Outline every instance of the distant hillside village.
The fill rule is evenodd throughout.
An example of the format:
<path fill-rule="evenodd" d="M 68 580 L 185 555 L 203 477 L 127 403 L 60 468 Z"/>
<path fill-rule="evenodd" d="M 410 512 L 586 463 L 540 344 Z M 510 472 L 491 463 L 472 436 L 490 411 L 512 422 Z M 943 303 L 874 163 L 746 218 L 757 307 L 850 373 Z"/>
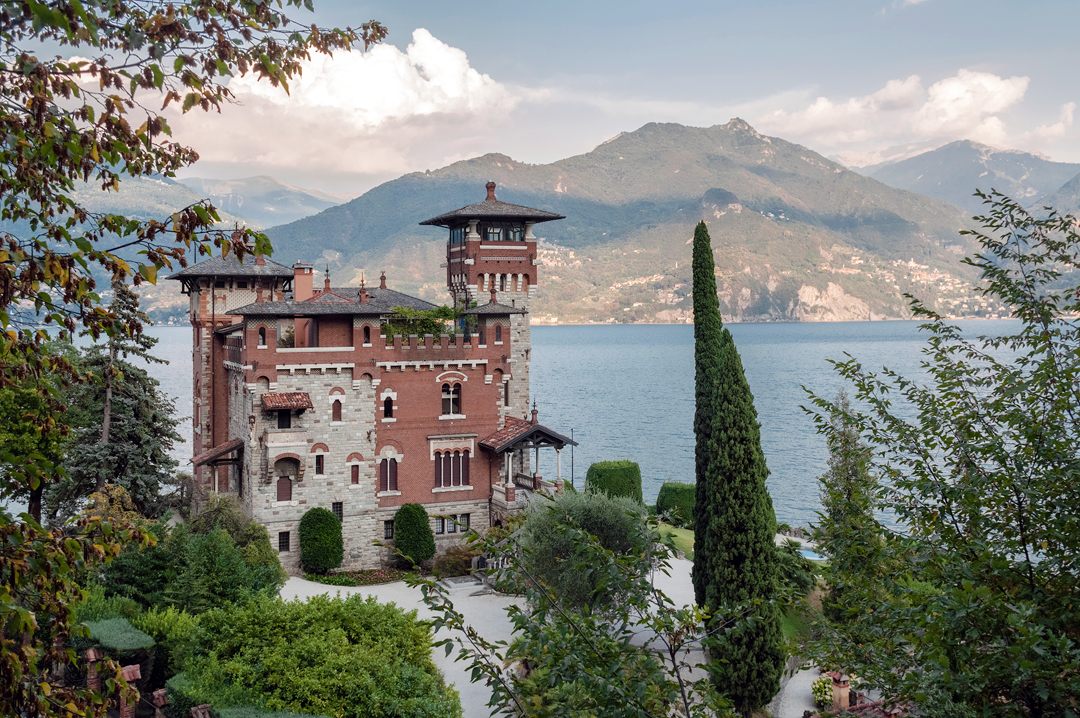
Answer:
<path fill-rule="evenodd" d="M 394 539 L 394 516 L 403 504 L 421 504 L 430 510 L 439 549 L 452 545 L 467 529 L 501 525 L 508 515 L 522 510 L 531 491 L 561 492 L 561 476 L 543 477 L 535 472 L 539 450 L 561 451 L 572 440 L 539 422 L 537 406 L 530 406 L 530 312 L 540 275 L 534 226 L 563 216 L 498 200 L 491 181 L 484 200 L 421 222 L 446 231 L 446 282 L 453 318 L 429 334 L 409 322 L 439 311 L 433 304 L 391 289 L 384 273 L 376 286 L 332 286 L 329 274 L 315 287 L 312 264 L 300 261 L 288 267 L 261 256 L 214 258 L 173 274 L 188 297 L 193 335 L 193 421 L 196 485 L 207 493 L 236 495 L 247 514 L 267 528 L 286 569 L 299 570 L 298 525 L 311 507 L 329 508 L 342 524 L 346 569 L 374 569 L 392 558 L 376 542 Z"/>

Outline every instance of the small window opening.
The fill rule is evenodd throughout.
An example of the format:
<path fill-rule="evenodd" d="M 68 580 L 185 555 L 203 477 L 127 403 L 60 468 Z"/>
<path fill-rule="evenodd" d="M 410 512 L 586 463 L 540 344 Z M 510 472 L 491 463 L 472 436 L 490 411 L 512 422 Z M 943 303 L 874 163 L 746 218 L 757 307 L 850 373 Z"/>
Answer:
<path fill-rule="evenodd" d="M 290 552 L 290 531 L 278 532 L 278 548 L 279 552 Z"/>
<path fill-rule="evenodd" d="M 393 398 L 388 396 L 384 399 L 383 406 L 384 418 L 394 418 L 394 409 Z"/>
<path fill-rule="evenodd" d="M 331 510 L 335 517 L 338 519 L 339 523 L 343 523 L 343 502 L 332 502 Z"/>

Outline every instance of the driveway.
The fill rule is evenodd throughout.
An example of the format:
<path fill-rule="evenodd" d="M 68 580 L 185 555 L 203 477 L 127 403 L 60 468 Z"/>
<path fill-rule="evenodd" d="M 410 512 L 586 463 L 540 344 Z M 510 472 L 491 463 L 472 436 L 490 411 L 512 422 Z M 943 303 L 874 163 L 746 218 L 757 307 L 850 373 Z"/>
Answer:
<path fill-rule="evenodd" d="M 478 583 L 452 585 L 450 592 L 454 605 L 467 622 L 488 640 L 509 640 L 512 635 L 512 627 L 506 615 L 506 609 L 520 598 L 487 592 Z M 423 604 L 419 589 L 410 588 L 402 581 L 365 587 L 342 587 L 330 586 L 290 576 L 280 594 L 282 598 L 304 600 L 316 595 L 345 596 L 357 595 L 370 596 L 381 602 L 392 603 L 406 610 L 416 610 L 421 619 L 434 617 Z M 490 694 L 486 684 L 471 682 L 466 664 L 454 661 L 455 652 L 446 657 L 444 650 L 433 650 L 433 659 L 448 683 L 456 688 L 461 696 L 464 718 L 488 718 L 490 714 L 487 704 Z M 817 670 L 797 673 L 772 702 L 774 718 L 802 718 L 803 710 L 810 705 L 809 682 L 818 675 Z M 677 607 L 693 603 L 694 597 L 691 575 L 692 562 L 684 559 L 673 559 L 669 576 L 658 572 L 654 576 L 655 585 L 665 592 Z M 445 634 L 435 634 L 440 640 Z"/>

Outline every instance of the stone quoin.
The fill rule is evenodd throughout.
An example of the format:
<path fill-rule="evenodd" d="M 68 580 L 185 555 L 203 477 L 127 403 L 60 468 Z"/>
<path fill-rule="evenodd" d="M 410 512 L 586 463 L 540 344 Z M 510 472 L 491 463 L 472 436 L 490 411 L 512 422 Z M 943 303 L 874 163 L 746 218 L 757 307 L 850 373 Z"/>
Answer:
<path fill-rule="evenodd" d="M 485 200 L 419 223 L 448 230 L 446 253 L 447 287 L 457 315 L 451 334 L 388 337 L 384 328 L 398 307 L 423 311 L 435 305 L 390 289 L 384 272 L 377 287 L 333 287 L 327 274 L 316 288 L 313 265 L 299 260 L 291 268 L 260 256 L 214 258 L 172 274 L 189 297 L 193 339 L 193 464 L 199 496 L 215 493 L 237 496 L 246 513 L 266 527 L 287 571 L 299 570 L 298 522 L 307 510 L 316 506 L 330 509 L 342 522 L 346 569 L 375 568 L 391 558 L 391 528 L 396 511 L 403 503 L 422 503 L 430 516 L 439 552 L 461 539 L 466 526 L 480 531 L 525 506 L 531 492 L 561 490 L 560 458 L 554 480 L 545 480 L 532 470 L 541 447 L 558 452 L 572 441 L 539 423 L 534 405 L 530 411 L 529 369 L 531 346 L 528 311 L 539 283 L 534 225 L 563 216 L 497 200 L 495 183 L 489 181 Z"/>

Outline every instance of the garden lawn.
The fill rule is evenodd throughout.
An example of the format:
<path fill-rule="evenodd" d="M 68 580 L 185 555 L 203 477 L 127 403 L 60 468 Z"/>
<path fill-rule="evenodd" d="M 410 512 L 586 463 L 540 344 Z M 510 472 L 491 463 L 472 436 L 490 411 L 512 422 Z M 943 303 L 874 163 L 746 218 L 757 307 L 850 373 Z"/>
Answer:
<path fill-rule="evenodd" d="M 675 546 L 688 560 L 692 560 L 694 556 L 694 531 L 687 529 L 677 528 L 668 524 L 661 523 L 660 526 L 661 535 L 665 538 L 670 537 Z"/>

